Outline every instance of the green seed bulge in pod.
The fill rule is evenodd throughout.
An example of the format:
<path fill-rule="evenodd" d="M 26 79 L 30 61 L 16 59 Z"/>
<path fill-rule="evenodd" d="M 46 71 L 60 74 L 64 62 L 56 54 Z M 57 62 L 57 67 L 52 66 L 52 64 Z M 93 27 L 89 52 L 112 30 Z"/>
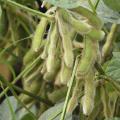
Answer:
<path fill-rule="evenodd" d="M 26 81 L 22 84 L 24 85 L 24 89 L 32 93 L 37 94 L 38 94 L 38 93 L 40 89 L 41 84 L 40 79 L 42 78 L 39 77 L 38 77 L 34 78 L 35 79 L 28 81 Z M 23 103 L 28 103 L 32 101 L 30 100 L 34 99 L 29 96 L 21 94 L 20 98 Z"/>
<path fill-rule="evenodd" d="M 57 50 L 58 52 L 57 45 L 59 42 L 58 43 L 59 38 L 58 31 L 56 23 L 55 25 L 52 32 L 50 36 L 50 42 L 48 52 L 48 56 L 46 62 L 47 72 L 50 72 L 55 70 L 57 62 L 59 65 L 58 61 L 59 63 L 59 59 L 56 57 L 60 56 L 56 54 L 58 53 Z"/>
<path fill-rule="evenodd" d="M 71 30 L 70 26 L 66 23 L 65 22 L 62 18 L 61 14 L 58 13 L 56 17 L 58 21 L 58 26 L 61 38 L 62 38 L 62 42 L 64 53 L 64 60 L 67 67 L 72 68 L 74 60 L 73 48 L 72 43 L 72 38 L 70 37 L 71 31 Z"/>
<path fill-rule="evenodd" d="M 100 30 L 93 29 L 87 34 L 91 39 L 100 41 L 104 39 L 105 33 L 104 32 Z"/>
<path fill-rule="evenodd" d="M 64 98 L 64 96 L 66 96 L 67 91 L 67 87 L 65 86 L 61 88 L 53 91 L 53 92 L 48 94 L 48 98 L 52 103 L 56 103 Z"/>
<path fill-rule="evenodd" d="M 54 85 L 59 87 L 59 86 L 63 85 L 61 84 L 60 75 L 60 71 L 59 71 L 55 79 Z"/>
<path fill-rule="evenodd" d="M 59 11 L 61 12 L 63 18 L 65 21 L 66 22 L 70 24 L 77 32 L 81 34 L 85 34 L 89 32 L 91 29 L 93 27 L 84 21 L 82 21 L 78 20 L 71 15 L 71 14 L 66 11 L 66 10 L 63 9 Z"/>
<path fill-rule="evenodd" d="M 101 19 L 96 15 L 92 12 L 84 7 L 80 6 L 81 7 L 78 7 L 71 10 L 87 18 L 89 22 L 89 24 L 96 28 L 97 29 L 101 29 L 103 25 L 103 23 Z"/>
<path fill-rule="evenodd" d="M 31 62 L 32 61 L 34 61 L 32 60 L 36 58 L 35 52 L 34 51 L 30 49 L 26 54 L 23 59 L 23 61 L 24 65 L 25 65 Z"/>
<path fill-rule="evenodd" d="M 53 22 L 50 26 L 47 37 L 47 41 L 44 47 L 44 49 L 41 55 L 42 60 L 43 59 L 46 59 L 48 56 L 48 50 L 50 43 L 50 37 L 53 30 L 54 25 Z"/>
<path fill-rule="evenodd" d="M 82 77 L 86 74 L 87 74 L 89 70 L 94 64 L 96 59 L 97 59 L 98 47 L 98 41 L 94 40 L 92 40 L 87 36 L 85 36 L 84 41 L 84 45 L 85 47 L 84 48 L 82 57 L 78 65 L 76 76 L 77 78 L 81 78 Z"/>
<path fill-rule="evenodd" d="M 89 115 L 92 111 L 94 107 L 94 100 L 96 88 L 94 79 L 95 75 L 93 69 L 93 67 L 85 77 L 85 81 L 84 90 L 85 92 L 83 98 L 83 112 L 85 115 Z"/>
<path fill-rule="evenodd" d="M 66 85 L 70 79 L 71 77 L 72 72 L 72 68 L 67 67 L 65 63 L 64 62 L 63 60 L 60 72 L 60 79 L 62 84 Z"/>
<path fill-rule="evenodd" d="M 45 33 L 48 22 L 49 21 L 45 18 L 42 18 L 40 22 L 37 26 L 34 36 L 32 43 L 32 47 L 33 51 L 38 52 L 41 45 L 41 43 L 43 39 L 44 33 Z"/>
<path fill-rule="evenodd" d="M 55 78 L 56 74 L 53 72 L 46 72 L 43 77 L 44 80 L 48 82 L 53 82 Z"/>

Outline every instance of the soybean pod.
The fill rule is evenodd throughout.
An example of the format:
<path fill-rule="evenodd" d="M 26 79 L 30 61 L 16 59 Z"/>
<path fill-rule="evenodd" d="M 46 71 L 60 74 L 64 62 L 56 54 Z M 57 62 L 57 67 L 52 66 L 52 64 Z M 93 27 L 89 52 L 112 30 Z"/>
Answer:
<path fill-rule="evenodd" d="M 23 89 L 24 89 L 31 92 L 32 93 L 38 94 L 39 92 L 42 81 L 41 80 L 42 78 L 40 72 L 41 68 L 41 64 L 40 67 L 36 68 L 38 69 L 30 75 L 23 78 Z M 21 94 L 20 97 L 21 101 L 25 103 L 30 103 L 33 99 L 33 98 L 27 95 Z"/>
<path fill-rule="evenodd" d="M 94 68 L 91 68 L 91 70 L 89 70 L 89 72 L 85 77 L 84 92 L 83 101 L 82 105 L 83 103 L 83 112 L 85 115 L 89 115 L 92 111 L 94 107 L 94 100 L 96 88 L 95 79 L 94 81 L 95 73 Z"/>
<path fill-rule="evenodd" d="M 84 34 L 89 33 L 87 32 L 91 31 L 92 26 L 87 23 L 84 21 L 80 21 L 73 17 L 72 14 L 70 14 L 67 10 L 61 9 L 58 11 L 60 12 L 62 16 L 65 21 L 66 22 L 70 25 L 79 33 L 83 35 Z"/>
<path fill-rule="evenodd" d="M 57 74 L 60 68 L 61 62 L 60 56 L 60 52 L 61 42 L 59 38 L 57 39 L 56 40 L 56 36 L 54 33 L 52 37 L 52 35 L 51 33 L 51 38 L 52 38 L 50 42 L 51 42 L 48 49 L 49 49 L 48 54 L 49 52 L 48 57 L 46 60 L 46 69 L 47 67 L 46 72 L 44 75 L 44 79 L 48 81 L 54 81 Z"/>
<path fill-rule="evenodd" d="M 62 84 L 66 85 L 70 79 L 72 74 L 72 68 L 67 67 L 65 63 L 64 62 L 63 60 L 60 72 L 60 78 L 61 84 Z"/>
<path fill-rule="evenodd" d="M 72 11 L 77 13 L 87 18 L 89 22 L 89 24 L 91 24 L 94 28 L 99 29 L 101 29 L 103 25 L 103 23 L 101 19 L 99 17 L 89 10 L 81 6 L 76 8 L 71 9 Z"/>
<path fill-rule="evenodd" d="M 96 59 L 97 59 L 98 47 L 98 41 L 96 40 L 92 40 L 87 36 L 85 36 L 84 38 L 84 42 L 85 46 L 84 44 L 85 47 L 84 48 L 82 57 L 78 66 L 76 75 L 78 79 L 79 78 L 84 77 L 84 75 L 86 75 L 89 71 L 90 68 L 93 67 L 94 64 Z"/>
<path fill-rule="evenodd" d="M 100 41 L 101 40 L 104 38 L 105 34 L 102 30 L 92 29 L 91 30 L 87 35 L 87 37 L 88 35 L 91 39 Z"/>
<path fill-rule="evenodd" d="M 72 40 L 70 36 L 71 33 L 73 32 L 71 27 L 64 21 L 60 12 L 59 11 L 55 14 L 57 14 L 56 17 L 58 24 L 59 31 L 62 41 L 63 48 L 64 52 L 64 60 L 67 67 L 72 68 L 74 60 L 73 48 L 72 44 Z"/>
<path fill-rule="evenodd" d="M 50 42 L 51 31 L 52 32 L 53 31 L 54 23 L 52 23 L 51 22 L 50 27 L 48 31 L 46 45 L 45 43 L 44 49 L 41 55 L 42 60 L 43 59 L 46 59 L 48 56 L 48 50 Z"/>
<path fill-rule="evenodd" d="M 59 64 L 60 63 L 60 59 L 57 57 L 60 56 L 56 54 L 60 54 L 56 51 L 59 51 L 57 49 L 57 45 L 59 42 L 58 43 L 59 38 L 58 31 L 56 23 L 53 28 L 53 30 L 50 36 L 50 42 L 48 50 L 48 56 L 46 62 L 47 72 L 57 71 L 56 70 L 56 66 L 60 67 L 56 64 Z"/>
<path fill-rule="evenodd" d="M 53 103 L 55 103 L 63 99 L 67 92 L 67 87 L 65 86 L 63 87 L 62 87 L 59 89 L 55 89 L 52 93 L 48 93 L 48 99 Z"/>
<path fill-rule="evenodd" d="M 45 41 L 44 39 L 41 44 L 41 46 L 39 50 L 39 54 L 38 52 L 35 52 L 31 49 L 28 50 L 23 59 L 23 64 L 26 65 L 33 61 L 34 59 L 35 61 L 35 59 L 38 55 L 42 53 L 43 49 L 43 46 L 47 43 L 43 41 Z"/>
<path fill-rule="evenodd" d="M 72 96 L 69 101 L 67 109 L 67 112 L 72 112 L 78 103 L 79 97 L 81 97 L 82 93 L 83 93 L 82 89 L 83 85 L 83 81 L 79 81 L 78 79 L 74 80 L 76 81 L 75 86 L 74 85 Z"/>
<path fill-rule="evenodd" d="M 43 39 L 44 34 L 46 30 L 46 28 L 48 24 L 48 20 L 45 18 L 41 18 L 41 20 L 39 24 L 37 26 L 36 30 L 34 34 L 34 39 L 33 37 L 32 46 L 31 47 L 33 51 L 38 52 L 41 45 L 41 43 Z"/>

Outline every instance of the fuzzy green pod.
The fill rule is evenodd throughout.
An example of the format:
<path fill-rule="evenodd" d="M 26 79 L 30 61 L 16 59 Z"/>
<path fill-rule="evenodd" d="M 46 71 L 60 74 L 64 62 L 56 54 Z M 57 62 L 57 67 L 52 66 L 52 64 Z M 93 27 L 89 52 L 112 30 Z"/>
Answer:
<path fill-rule="evenodd" d="M 72 112 L 75 108 L 78 103 L 79 99 L 80 96 L 81 98 L 82 89 L 83 85 L 83 81 L 81 81 L 77 79 L 74 81 L 76 81 L 75 86 L 74 85 L 72 96 L 69 101 L 67 109 L 67 112 Z"/>
<path fill-rule="evenodd" d="M 104 39 L 105 33 L 101 30 L 93 29 L 86 35 L 89 36 L 91 39 L 100 41 Z"/>
<path fill-rule="evenodd" d="M 44 49 L 40 56 L 41 56 L 42 59 L 46 59 L 48 55 L 48 50 L 50 41 L 48 40 L 47 40 L 45 45 L 44 48 Z"/>
<path fill-rule="evenodd" d="M 62 16 L 65 21 L 66 22 L 72 26 L 75 30 L 76 31 L 81 34 L 85 34 L 89 32 L 90 31 L 91 31 L 92 26 L 90 25 L 85 21 L 81 21 L 73 17 L 72 14 L 71 14 L 67 11 L 63 9 L 60 9 L 59 12 L 60 12 Z"/>
<path fill-rule="evenodd" d="M 49 72 L 46 72 L 43 77 L 43 79 L 47 81 L 48 82 L 53 82 L 54 81 L 56 76 L 58 72 L 59 66 L 59 64 L 54 67 L 56 67 L 53 71 Z M 57 68 L 57 69 L 56 70 L 56 68 Z"/>
<path fill-rule="evenodd" d="M 55 80 L 55 78 L 59 70 L 61 62 L 60 57 L 60 48 L 61 44 L 58 34 L 57 26 L 55 25 L 52 32 L 51 31 L 50 40 L 48 51 L 48 56 L 46 60 L 46 65 L 47 71 L 44 75 L 44 79 L 48 81 Z"/>
<path fill-rule="evenodd" d="M 70 79 L 72 74 L 72 68 L 67 67 L 67 66 L 64 62 L 63 60 L 60 72 L 60 78 L 61 84 L 62 84 L 66 85 Z"/>
<path fill-rule="evenodd" d="M 62 43 L 64 52 L 64 60 L 67 67 L 72 68 L 74 60 L 73 48 L 72 43 L 72 37 L 71 39 L 70 35 L 72 31 L 70 30 L 72 30 L 70 26 L 66 23 L 65 22 L 62 17 L 61 14 L 61 12 L 60 14 L 58 10 L 56 17 L 58 24 L 59 32 L 62 39 Z"/>
<path fill-rule="evenodd" d="M 37 77 L 29 81 L 25 81 L 23 85 L 24 85 L 24 89 L 34 94 L 38 94 L 40 89 L 41 84 L 40 79 L 42 78 L 39 77 Z M 21 94 L 19 97 L 22 102 L 25 103 L 30 103 L 33 99 L 33 98 L 24 94 Z"/>
<path fill-rule="evenodd" d="M 48 20 L 45 18 L 41 18 L 41 20 L 37 26 L 36 30 L 34 34 L 34 38 L 33 39 L 31 49 L 32 47 L 33 51 L 38 52 L 41 46 L 41 43 L 43 39 L 44 34 L 46 30 L 46 28 L 48 24 Z"/>
<path fill-rule="evenodd" d="M 60 75 L 60 70 L 56 76 L 55 80 L 54 85 L 59 87 L 63 84 L 61 84 Z"/>
<path fill-rule="evenodd" d="M 26 54 L 23 59 L 23 64 L 25 65 L 31 62 L 32 60 L 33 62 L 33 58 L 34 60 L 37 56 L 33 50 L 31 48 Z"/>
<path fill-rule="evenodd" d="M 103 25 L 103 23 L 101 19 L 99 17 L 89 10 L 81 6 L 76 8 L 71 9 L 72 11 L 77 13 L 87 18 L 89 22 L 89 24 L 91 24 L 94 28 L 99 29 L 101 29 Z"/>
<path fill-rule="evenodd" d="M 83 112 L 85 115 L 89 115 L 92 111 L 94 107 L 94 100 L 96 88 L 96 85 L 94 79 L 95 75 L 94 68 L 91 68 L 91 69 L 87 75 L 85 77 L 84 91 L 83 102 L 82 100 L 83 104 L 82 102 L 83 108 Z"/>
<path fill-rule="evenodd" d="M 52 103 L 56 103 L 64 98 L 64 96 L 66 96 L 67 91 L 67 87 L 65 86 L 63 87 L 62 87 L 59 89 L 55 90 L 51 93 L 48 93 L 48 98 Z"/>
<path fill-rule="evenodd" d="M 32 50 L 34 49 L 29 49 L 25 55 L 23 59 L 23 64 L 26 65 L 33 61 L 34 59 L 35 61 L 35 57 L 36 59 L 38 55 L 43 51 L 43 47 L 45 43 L 44 41 L 46 40 L 42 41 L 41 46 L 39 50 L 39 53 L 34 51 Z"/>
<path fill-rule="evenodd" d="M 48 50 L 48 56 L 46 62 L 47 72 L 49 72 L 56 71 L 57 67 L 56 69 L 56 65 L 59 67 L 57 64 L 61 63 L 60 62 L 60 59 L 58 58 L 59 56 L 59 51 L 58 53 L 59 49 L 58 51 L 59 47 L 57 47 L 57 45 L 59 42 L 58 43 L 59 37 L 58 32 L 57 25 L 55 24 L 52 32 L 50 36 L 50 42 Z"/>
<path fill-rule="evenodd" d="M 84 75 L 86 75 L 89 71 L 90 68 L 93 67 L 94 64 L 97 58 L 98 48 L 98 41 L 94 40 L 92 40 L 87 36 L 85 36 L 84 41 L 85 46 L 84 44 L 85 47 L 84 48 L 82 57 L 80 61 L 77 69 L 76 76 L 78 78 L 84 77 Z"/>
<path fill-rule="evenodd" d="M 51 23 L 48 33 L 47 38 L 46 45 L 45 43 L 44 49 L 41 55 L 42 60 L 43 59 L 46 59 L 48 56 L 48 50 L 50 42 L 50 37 L 52 30 L 53 32 L 54 23 Z"/>
<path fill-rule="evenodd" d="M 28 75 L 23 77 L 23 82 L 22 80 L 23 85 L 23 89 L 24 89 L 32 93 L 37 94 L 38 94 L 41 86 L 42 79 L 42 75 L 40 74 L 41 66 L 41 64 L 38 68 L 37 66 L 37 71 L 35 67 L 34 73 L 32 70 L 32 73 Z M 25 103 L 28 103 L 32 101 L 34 99 L 32 97 L 22 94 L 20 96 L 21 101 Z"/>

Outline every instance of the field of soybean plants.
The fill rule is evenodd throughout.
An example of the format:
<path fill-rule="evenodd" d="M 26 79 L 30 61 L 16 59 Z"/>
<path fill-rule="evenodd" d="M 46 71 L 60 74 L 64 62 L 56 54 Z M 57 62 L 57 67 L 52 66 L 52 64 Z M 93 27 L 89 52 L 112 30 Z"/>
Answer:
<path fill-rule="evenodd" d="M 0 0 L 0 120 L 120 120 L 120 24 L 120 0 Z"/>

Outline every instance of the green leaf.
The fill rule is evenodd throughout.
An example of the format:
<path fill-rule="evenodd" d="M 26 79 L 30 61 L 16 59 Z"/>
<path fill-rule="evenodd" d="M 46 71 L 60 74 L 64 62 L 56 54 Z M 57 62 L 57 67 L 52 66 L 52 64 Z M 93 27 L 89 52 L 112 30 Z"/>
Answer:
<path fill-rule="evenodd" d="M 106 5 L 110 8 L 115 11 L 119 11 L 120 13 L 120 0 L 103 0 Z"/>
<path fill-rule="evenodd" d="M 107 75 L 111 77 L 111 78 L 115 80 L 120 81 L 120 52 L 113 52 L 113 57 L 106 68 L 106 70 L 105 70 Z"/>
<path fill-rule="evenodd" d="M 63 108 L 64 102 L 57 104 L 49 109 L 43 113 L 39 119 L 40 120 L 60 120 L 61 113 Z M 72 120 L 72 113 L 70 113 L 66 115 L 66 119 L 64 120 Z"/>
<path fill-rule="evenodd" d="M 29 109 L 33 114 L 29 113 L 25 108 L 23 108 L 16 113 L 16 115 L 19 120 L 35 120 L 35 119 L 33 115 L 34 114 L 35 115 L 37 113 L 37 109 L 35 105 L 32 105 Z M 29 118 L 30 119 L 28 119 L 28 118 Z"/>
<path fill-rule="evenodd" d="M 0 106 L 0 120 L 13 120 L 13 117 L 9 108 L 9 106 L 7 100 L 8 99 L 5 99 Z M 13 97 L 9 97 L 9 100 L 12 106 L 13 111 L 15 111 L 17 107 L 17 100 Z"/>
<path fill-rule="evenodd" d="M 83 1 L 87 1 L 85 0 L 44 0 L 44 1 L 59 7 L 66 8 L 74 8 L 80 6 Z"/>
<path fill-rule="evenodd" d="M 97 14 L 98 14 L 100 18 L 101 16 L 101 19 L 105 22 L 117 23 L 118 25 L 120 22 L 120 16 L 119 12 L 115 11 L 114 11 L 107 6 L 103 1 L 104 0 L 100 0 L 100 1 L 96 10 L 97 10 Z M 93 0 L 95 1 L 97 0 Z M 108 0 L 108 1 L 109 1 L 110 0 Z M 113 1 L 114 1 L 115 0 L 113 0 Z"/>

